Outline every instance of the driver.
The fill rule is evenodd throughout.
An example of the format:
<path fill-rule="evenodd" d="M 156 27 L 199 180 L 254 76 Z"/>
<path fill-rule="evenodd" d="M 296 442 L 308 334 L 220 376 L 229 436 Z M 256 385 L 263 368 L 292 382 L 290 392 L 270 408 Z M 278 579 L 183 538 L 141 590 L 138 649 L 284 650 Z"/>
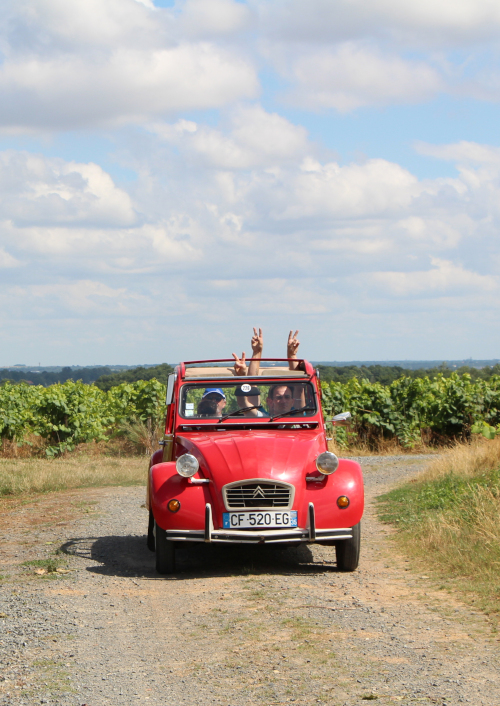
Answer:
<path fill-rule="evenodd" d="M 305 407 L 305 390 L 303 384 L 297 384 L 292 386 L 278 383 L 269 388 L 267 400 L 267 404 L 271 417 L 277 415 L 281 415 L 294 410 L 298 410 Z"/>
<path fill-rule="evenodd" d="M 227 402 L 226 397 L 221 388 L 206 388 L 197 408 L 197 413 L 200 416 L 215 417 L 221 417 Z"/>
<path fill-rule="evenodd" d="M 290 411 L 294 406 L 294 394 L 291 386 L 276 384 L 269 388 L 267 400 L 267 405 L 271 416 L 282 414 Z"/>

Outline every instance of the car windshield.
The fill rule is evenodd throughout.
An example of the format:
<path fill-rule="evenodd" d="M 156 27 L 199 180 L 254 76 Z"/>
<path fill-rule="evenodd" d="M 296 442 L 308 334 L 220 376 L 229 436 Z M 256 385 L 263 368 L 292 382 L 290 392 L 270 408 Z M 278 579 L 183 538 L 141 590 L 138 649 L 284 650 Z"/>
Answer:
<path fill-rule="evenodd" d="M 185 384 L 182 388 L 179 409 L 181 417 L 186 418 L 223 420 L 228 419 L 271 419 L 276 416 L 282 418 L 289 416 L 295 418 L 303 416 L 308 417 L 314 415 L 317 410 L 316 399 L 313 387 L 310 383 L 291 381 L 261 383 L 245 382 L 240 378 L 239 382 Z"/>

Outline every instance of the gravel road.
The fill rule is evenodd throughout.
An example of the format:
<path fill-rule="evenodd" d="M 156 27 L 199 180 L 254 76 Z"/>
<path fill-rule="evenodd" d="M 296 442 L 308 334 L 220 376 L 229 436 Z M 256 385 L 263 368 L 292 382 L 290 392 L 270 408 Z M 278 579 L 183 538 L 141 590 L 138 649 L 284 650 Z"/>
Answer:
<path fill-rule="evenodd" d="M 363 524 L 361 569 L 351 575 L 336 572 L 333 548 L 315 546 L 284 550 L 254 547 L 190 546 L 179 550 L 178 574 L 162 579 L 154 573 L 154 557 L 145 547 L 146 514 L 143 488 L 104 488 L 48 496 L 5 512 L 0 521 L 2 540 L 0 598 L 0 704 L 59 704 L 77 706 L 149 704 L 180 706 L 234 706 L 314 703 L 351 706 L 377 699 L 379 703 L 500 706 L 499 643 L 486 617 L 472 610 L 426 576 L 410 570 L 404 558 L 396 554 L 389 536 L 391 530 L 375 520 L 373 498 L 402 479 L 414 476 L 427 461 L 425 457 L 362 458 L 368 502 Z M 23 562 L 50 558 L 58 548 L 69 573 L 39 575 Z"/>

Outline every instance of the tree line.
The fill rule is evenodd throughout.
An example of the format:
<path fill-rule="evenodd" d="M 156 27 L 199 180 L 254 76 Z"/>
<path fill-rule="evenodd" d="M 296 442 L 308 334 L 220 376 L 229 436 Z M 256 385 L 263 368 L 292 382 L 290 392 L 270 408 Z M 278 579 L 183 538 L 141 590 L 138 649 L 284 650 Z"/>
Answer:
<path fill-rule="evenodd" d="M 88 384 L 94 384 L 102 390 L 106 391 L 117 385 L 136 382 L 142 380 L 150 380 L 155 379 L 166 385 L 168 376 L 173 371 L 173 367 L 167 364 L 163 364 L 146 368 L 140 366 L 132 369 L 114 372 L 108 366 L 102 366 L 72 369 L 71 367 L 63 367 L 60 372 L 43 371 L 39 372 L 19 370 L 0 369 L 0 385 L 8 382 L 40 385 L 47 387 L 54 384 L 63 383 L 69 380 L 78 381 Z"/>
<path fill-rule="evenodd" d="M 386 386 L 390 385 L 395 381 L 402 378 L 418 379 L 435 377 L 439 374 L 448 379 L 454 373 L 460 376 L 466 374 L 470 376 L 471 380 L 488 380 L 496 375 L 500 375 L 500 364 L 478 368 L 463 365 L 459 368 L 451 368 L 444 362 L 440 366 L 432 368 L 411 370 L 398 366 L 372 365 L 368 366 L 331 366 L 317 365 L 321 380 L 327 382 L 336 382 L 347 383 L 350 379 L 367 380 L 372 383 L 379 383 Z"/>

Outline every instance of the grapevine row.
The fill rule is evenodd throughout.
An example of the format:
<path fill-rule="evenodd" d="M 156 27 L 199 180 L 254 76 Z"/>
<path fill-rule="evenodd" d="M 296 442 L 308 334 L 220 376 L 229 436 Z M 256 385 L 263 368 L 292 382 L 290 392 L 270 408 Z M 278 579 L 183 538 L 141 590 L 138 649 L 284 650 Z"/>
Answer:
<path fill-rule="evenodd" d="M 438 375 L 432 378 L 400 378 L 388 386 L 354 378 L 345 383 L 337 382 L 322 383 L 322 403 L 326 419 L 342 411 L 350 411 L 352 415 L 351 427 L 335 429 L 337 442 L 342 446 L 360 442 L 376 448 L 381 439 L 395 439 L 404 447 L 410 448 L 423 441 L 427 443 L 446 443 L 454 439 L 465 439 L 475 432 L 481 432 L 486 436 L 494 436 L 500 425 L 500 376 L 494 376 L 488 380 L 472 380 L 468 374 L 460 375 L 455 373 L 448 377 Z M 122 425 L 135 420 L 161 422 L 164 415 L 165 385 L 154 380 L 125 383 L 104 391 L 93 385 L 70 381 L 48 387 L 7 384 L 0 386 L 0 438 L 25 443 L 30 435 L 38 435 L 48 442 L 48 455 L 55 455 L 80 443 L 109 439 Z"/>

